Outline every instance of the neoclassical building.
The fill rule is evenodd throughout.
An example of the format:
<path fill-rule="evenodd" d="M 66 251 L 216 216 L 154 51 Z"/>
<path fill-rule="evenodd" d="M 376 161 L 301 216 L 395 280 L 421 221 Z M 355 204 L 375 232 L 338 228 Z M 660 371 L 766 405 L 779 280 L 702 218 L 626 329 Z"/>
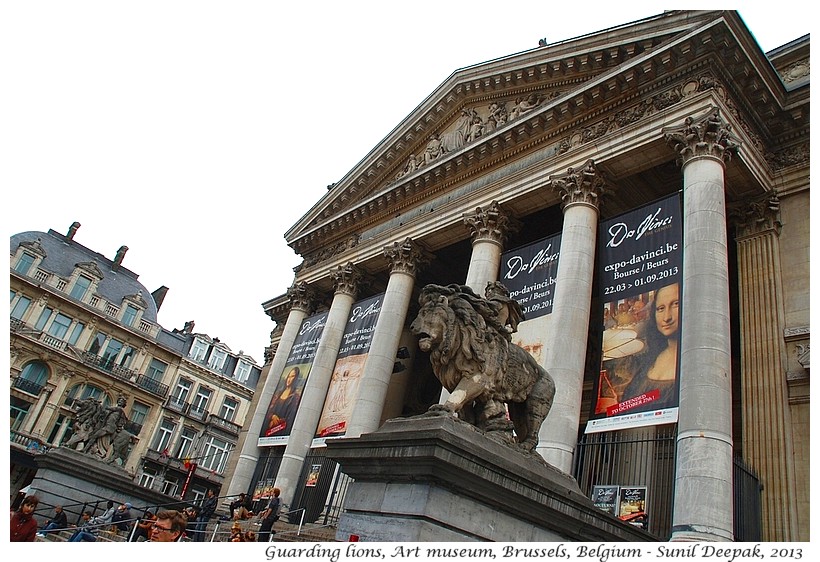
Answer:
<path fill-rule="evenodd" d="M 228 493 L 253 492 L 259 500 L 274 483 L 291 509 L 329 505 L 344 510 L 343 477 L 321 456 L 324 439 L 373 433 L 387 419 L 419 413 L 446 397 L 408 328 L 418 310 L 418 292 L 429 283 L 466 285 L 481 295 L 490 281 L 502 280 L 525 311 L 518 344 L 528 348 L 556 380 L 557 395 L 536 449 L 551 465 L 574 476 L 585 494 L 605 487 L 642 493 L 634 508 L 658 539 L 808 541 L 809 535 L 809 36 L 802 37 L 765 54 L 735 11 L 668 11 L 656 16 L 457 70 L 285 233 L 288 244 L 304 258 L 288 291 L 262 305 L 278 325 L 252 422 L 244 427 L 235 464 L 228 469 Z M 665 333 L 664 347 L 650 363 L 651 331 Z M 629 384 L 643 375 L 650 383 L 637 391 Z M 544 275 L 520 284 L 519 272 Z"/>

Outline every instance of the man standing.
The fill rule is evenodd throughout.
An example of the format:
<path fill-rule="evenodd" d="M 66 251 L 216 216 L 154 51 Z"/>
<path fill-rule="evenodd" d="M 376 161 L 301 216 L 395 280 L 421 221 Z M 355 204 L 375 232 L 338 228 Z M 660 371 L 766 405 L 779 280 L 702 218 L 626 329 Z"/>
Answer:
<path fill-rule="evenodd" d="M 279 519 L 280 499 L 280 489 L 275 487 L 273 490 L 273 494 L 265 510 L 260 513 L 260 517 L 262 520 L 257 537 L 258 542 L 269 542 L 271 535 L 276 533 L 272 529 L 274 523 Z"/>
<path fill-rule="evenodd" d="M 205 535 L 208 522 L 214 514 L 217 506 L 217 499 L 214 493 L 213 489 L 208 489 L 197 519 L 197 524 L 194 536 L 194 541 L 201 542 L 205 541 Z"/>

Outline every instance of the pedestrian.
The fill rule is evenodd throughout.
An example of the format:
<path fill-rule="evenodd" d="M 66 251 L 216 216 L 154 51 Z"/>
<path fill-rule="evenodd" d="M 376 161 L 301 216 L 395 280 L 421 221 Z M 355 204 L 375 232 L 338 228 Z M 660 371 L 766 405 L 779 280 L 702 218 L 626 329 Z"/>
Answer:
<path fill-rule="evenodd" d="M 67 517 L 61 505 L 55 505 L 55 514 L 42 528 L 38 535 L 39 536 L 45 536 L 49 531 L 56 530 L 60 530 L 68 528 Z"/>
<path fill-rule="evenodd" d="M 118 506 L 118 507 L 111 517 L 111 522 L 113 525 L 111 530 L 115 532 L 123 531 L 127 532 L 131 526 L 130 524 L 132 518 L 131 513 L 132 503 L 126 502 Z"/>
<path fill-rule="evenodd" d="M 81 523 L 68 540 L 67 542 L 95 542 L 97 539 L 97 534 L 99 530 L 99 526 L 95 524 L 90 511 L 85 511 L 82 515 Z"/>
<path fill-rule="evenodd" d="M 150 530 L 150 537 L 149 542 L 176 542 L 180 540 L 186 528 L 188 521 L 184 513 L 174 510 L 163 510 L 158 512 Z"/>
<path fill-rule="evenodd" d="M 35 542 L 38 528 L 37 523 L 33 516 L 39 502 L 39 498 L 35 495 L 29 495 L 23 499 L 18 510 L 13 513 L 11 517 L 10 534 L 10 542 Z"/>
<path fill-rule="evenodd" d="M 248 518 L 250 513 L 250 502 L 245 493 L 240 493 L 238 498 L 229 504 L 230 514 L 230 520 L 244 520 Z"/>
<path fill-rule="evenodd" d="M 214 493 L 213 489 L 208 489 L 197 518 L 194 536 L 194 540 L 197 542 L 204 542 L 208 522 L 213 516 L 217 506 L 217 498 Z"/>
<path fill-rule="evenodd" d="M 105 512 L 101 515 L 92 518 L 91 523 L 95 525 L 102 526 L 111 524 L 113 516 L 117 509 L 114 502 L 110 499 L 107 503 L 107 507 Z"/>
<path fill-rule="evenodd" d="M 156 519 L 156 515 L 150 510 L 146 510 L 143 518 L 136 523 L 136 528 L 129 538 L 129 542 L 140 542 L 140 540 L 145 541 L 149 540 L 151 529 Z"/>
<path fill-rule="evenodd" d="M 279 519 L 280 499 L 281 490 L 274 486 L 272 496 L 265 510 L 260 513 L 260 517 L 262 520 L 257 536 L 257 542 L 269 542 L 271 537 L 275 533 L 272 529 L 274 523 Z"/>

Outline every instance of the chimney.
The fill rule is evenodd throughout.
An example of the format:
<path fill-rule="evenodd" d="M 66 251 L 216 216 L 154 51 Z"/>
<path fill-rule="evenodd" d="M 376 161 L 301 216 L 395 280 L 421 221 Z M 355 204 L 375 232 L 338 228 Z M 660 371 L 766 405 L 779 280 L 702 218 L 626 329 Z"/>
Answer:
<path fill-rule="evenodd" d="M 123 245 L 118 250 L 114 260 L 113 270 L 116 271 L 121 265 L 125 255 L 129 248 Z"/>
<path fill-rule="evenodd" d="M 72 223 L 68 232 L 67 237 L 69 240 L 73 240 L 74 237 L 77 231 L 80 227 L 82 225 L 78 222 L 76 221 Z"/>
<path fill-rule="evenodd" d="M 161 286 L 161 287 L 157 289 L 151 293 L 155 303 L 158 311 L 161 307 L 165 297 L 169 289 L 165 286 Z"/>

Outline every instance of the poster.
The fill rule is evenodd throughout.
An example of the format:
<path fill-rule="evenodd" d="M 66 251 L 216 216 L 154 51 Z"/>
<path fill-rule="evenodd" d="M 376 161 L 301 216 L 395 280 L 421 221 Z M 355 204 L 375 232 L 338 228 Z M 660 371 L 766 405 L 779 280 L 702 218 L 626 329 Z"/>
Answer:
<path fill-rule="evenodd" d="M 318 425 L 313 446 L 320 445 L 326 437 L 344 436 L 353 409 L 370 346 L 384 295 L 377 295 L 354 304 L 345 328 Z"/>
<path fill-rule="evenodd" d="M 604 307 L 602 311 L 601 364 L 595 387 L 587 433 L 677 422 L 678 409 L 679 369 L 679 345 L 681 329 L 682 235 L 680 196 L 676 194 L 600 224 L 599 237 L 599 295 Z"/>
<path fill-rule="evenodd" d="M 308 487 L 315 487 L 319 481 L 319 477 L 321 470 L 321 464 L 313 464 L 310 471 L 307 476 L 305 485 Z"/>
<path fill-rule="evenodd" d="M 550 317 L 553 307 L 553 301 L 561 238 L 559 234 L 504 253 L 501 260 L 500 280 L 509 291 L 511 297 L 519 303 L 524 314 L 524 320 L 518 324 L 517 331 L 512 334 L 512 342 L 529 352 L 540 365 L 544 366 L 547 356 L 545 347 L 550 327 Z"/>
<path fill-rule="evenodd" d="M 592 489 L 591 499 L 597 508 L 617 516 L 619 512 L 619 486 L 615 485 L 595 485 Z"/>
<path fill-rule="evenodd" d="M 257 446 L 286 445 L 297 413 L 303 391 L 312 366 L 316 351 L 327 317 L 326 312 L 305 319 L 295 340 L 266 412 L 265 420 L 261 428 Z"/>
<path fill-rule="evenodd" d="M 645 529 L 647 528 L 648 518 L 646 510 L 647 506 L 647 488 L 644 486 L 629 487 L 623 486 L 619 488 L 618 505 L 618 517 L 622 520 Z"/>

